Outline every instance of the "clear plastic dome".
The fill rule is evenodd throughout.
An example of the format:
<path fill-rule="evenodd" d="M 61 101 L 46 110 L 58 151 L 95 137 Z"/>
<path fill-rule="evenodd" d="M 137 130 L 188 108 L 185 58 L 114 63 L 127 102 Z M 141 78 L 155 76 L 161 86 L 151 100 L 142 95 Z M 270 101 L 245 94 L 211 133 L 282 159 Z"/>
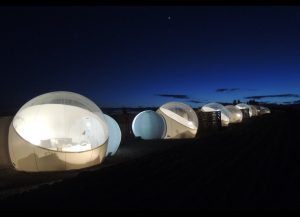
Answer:
<path fill-rule="evenodd" d="M 167 125 L 167 131 L 166 138 L 191 138 L 195 137 L 198 129 L 198 118 L 194 110 L 189 106 L 183 103 L 179 102 L 170 102 L 161 106 L 157 111 L 160 114 L 165 118 Z"/>
<path fill-rule="evenodd" d="M 106 143 L 108 139 L 108 129 L 102 112 L 98 106 L 90 100 L 82 95 L 71 92 L 59 91 L 48 93 L 35 97 L 20 108 L 13 120 L 12 124 L 18 135 L 31 144 L 37 146 L 54 151 L 67 152 L 81 152 L 94 149 Z"/>
<path fill-rule="evenodd" d="M 243 116 L 243 114 L 240 109 L 239 109 L 233 105 L 226 105 L 225 108 L 231 113 L 230 118 L 230 123 L 237 123 L 242 122 Z"/>
<path fill-rule="evenodd" d="M 257 116 L 258 114 L 258 108 L 257 110 L 256 106 L 252 105 L 248 105 L 251 107 L 252 112 L 252 116 Z"/>
<path fill-rule="evenodd" d="M 106 156 L 110 154 L 113 155 L 115 154 L 118 149 L 121 142 L 121 130 L 117 122 L 111 117 L 105 114 L 104 115 L 105 119 L 108 126 L 109 132 L 109 136 L 108 143 L 107 147 Z"/>
<path fill-rule="evenodd" d="M 132 127 L 133 133 L 136 137 L 140 137 L 143 139 L 160 139 L 164 138 L 166 131 L 166 124 L 164 119 L 162 116 L 151 110 L 146 110 L 136 115 L 132 123 Z"/>
<path fill-rule="evenodd" d="M 249 116 L 252 117 L 253 115 L 252 109 L 250 105 L 242 103 L 235 105 L 237 108 L 242 109 L 249 109 Z"/>
<path fill-rule="evenodd" d="M 270 109 L 266 107 L 262 106 L 260 106 L 260 114 L 267 114 L 271 113 Z"/>
<path fill-rule="evenodd" d="M 222 104 L 216 103 L 209 103 L 203 106 L 202 105 L 201 111 L 205 112 L 220 111 L 221 113 L 221 118 L 222 126 L 228 126 L 228 125 L 230 122 L 230 118 L 231 114 Z"/>

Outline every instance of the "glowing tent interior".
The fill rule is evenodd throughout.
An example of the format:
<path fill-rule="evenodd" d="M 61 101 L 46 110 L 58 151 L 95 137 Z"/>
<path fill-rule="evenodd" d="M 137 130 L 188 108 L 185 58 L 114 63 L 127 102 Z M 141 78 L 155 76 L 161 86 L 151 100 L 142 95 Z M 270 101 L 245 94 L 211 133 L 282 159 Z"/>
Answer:
<path fill-rule="evenodd" d="M 252 117 L 253 115 L 252 109 L 250 105 L 242 103 L 240 103 L 234 106 L 238 107 L 236 108 L 243 109 L 249 109 L 249 117 Z"/>
<path fill-rule="evenodd" d="M 230 122 L 230 118 L 231 114 L 222 104 L 216 103 L 209 103 L 203 106 L 202 105 L 201 111 L 206 112 L 216 111 L 220 111 L 221 113 L 221 120 L 222 126 L 228 126 L 228 125 Z"/>
<path fill-rule="evenodd" d="M 106 153 L 108 137 L 108 128 L 102 112 L 95 103 L 83 96 L 75 93 L 62 91 L 57 91 L 44 94 L 34 98 L 21 107 L 13 119 L 9 131 L 9 152 L 12 163 L 17 170 L 28 171 L 52 171 L 78 169 L 95 165 L 102 162 Z"/>
<path fill-rule="evenodd" d="M 240 109 L 239 109 L 233 105 L 226 105 L 225 107 L 230 113 L 230 123 L 237 123 L 242 122 L 243 116 L 243 115 Z"/>
<path fill-rule="evenodd" d="M 194 110 L 189 106 L 183 103 L 179 102 L 170 102 L 161 106 L 157 111 L 157 113 L 161 114 L 164 118 L 166 122 L 167 128 L 167 130 L 165 138 L 193 138 L 196 136 L 198 128 L 198 118 Z"/>

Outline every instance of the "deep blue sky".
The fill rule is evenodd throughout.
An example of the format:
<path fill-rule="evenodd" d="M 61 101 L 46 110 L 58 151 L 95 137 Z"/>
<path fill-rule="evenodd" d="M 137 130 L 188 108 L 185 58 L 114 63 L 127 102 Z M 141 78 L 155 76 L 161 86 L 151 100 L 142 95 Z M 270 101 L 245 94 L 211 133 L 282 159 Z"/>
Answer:
<path fill-rule="evenodd" d="M 1 106 L 19 106 L 35 96 L 49 91 L 64 90 L 73 91 L 87 96 L 103 107 L 134 106 L 158 106 L 169 101 L 180 101 L 197 100 L 204 103 L 186 102 L 193 106 L 199 106 L 207 102 L 217 101 L 222 102 L 231 102 L 235 99 L 246 101 L 245 97 L 254 96 L 289 94 L 300 94 L 300 7 L 276 6 L 174 6 L 162 7 L 148 6 L 142 7 L 118 6 L 78 7 L 0 7 L 0 55 L 1 59 L 0 70 L 2 77 L 0 88 Z M 295 95 L 291 97 L 278 97 L 260 98 L 259 101 L 282 102 L 299 100 L 300 96 Z M 180 99 L 157 96 L 156 94 L 186 95 L 191 99 Z M 215 91 L 228 88 L 234 91 Z"/>

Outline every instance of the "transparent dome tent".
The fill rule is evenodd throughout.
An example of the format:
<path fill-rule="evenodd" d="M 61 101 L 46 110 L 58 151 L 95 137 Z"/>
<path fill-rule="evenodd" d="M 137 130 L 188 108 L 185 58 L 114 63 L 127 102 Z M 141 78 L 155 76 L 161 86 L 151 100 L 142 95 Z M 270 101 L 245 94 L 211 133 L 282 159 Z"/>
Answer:
<path fill-rule="evenodd" d="M 135 137 L 141 137 L 141 138 L 146 140 L 155 139 L 161 139 L 165 137 L 166 131 L 166 124 L 164 119 L 162 116 L 151 110 L 146 110 L 136 115 L 132 123 L 132 127 L 133 133 Z"/>
<path fill-rule="evenodd" d="M 267 114 L 271 113 L 270 109 L 264 106 L 260 106 L 260 114 Z"/>
<path fill-rule="evenodd" d="M 202 105 L 201 111 L 205 112 L 220 111 L 221 113 L 221 120 L 222 126 L 228 126 L 228 125 L 230 122 L 230 118 L 231 114 L 222 104 L 216 103 L 209 103 L 203 106 Z"/>
<path fill-rule="evenodd" d="M 183 103 L 179 102 L 170 102 L 161 106 L 157 111 L 157 113 L 161 114 L 164 118 L 166 122 L 167 128 L 167 130 L 165 138 L 193 138 L 196 136 L 198 128 L 198 118 L 194 110 L 189 106 Z"/>
<path fill-rule="evenodd" d="M 34 98 L 21 107 L 13 119 L 9 131 L 9 152 L 12 163 L 17 170 L 28 171 L 52 171 L 78 169 L 95 165 L 101 163 L 104 159 L 107 147 L 108 137 L 108 128 L 103 113 L 97 105 L 87 98 L 76 93 L 60 91 L 43 94 Z"/>
<path fill-rule="evenodd" d="M 253 105 L 249 105 L 251 108 L 252 112 L 252 116 L 258 116 L 258 111 L 257 107 Z"/>
<path fill-rule="evenodd" d="M 243 116 L 243 115 L 240 109 L 239 110 L 236 106 L 232 105 L 226 105 L 225 107 L 230 113 L 230 123 L 237 123 L 242 122 Z"/>
<path fill-rule="evenodd" d="M 106 121 L 108 128 L 109 133 L 109 137 L 107 147 L 106 156 L 110 155 L 114 155 L 118 149 L 121 142 L 121 130 L 117 122 L 111 117 L 105 114 L 104 113 L 104 117 Z"/>
<path fill-rule="evenodd" d="M 238 107 L 236 108 L 243 109 L 249 109 L 249 117 L 252 117 L 253 116 L 252 107 L 250 105 L 242 103 L 240 103 L 234 106 Z"/>

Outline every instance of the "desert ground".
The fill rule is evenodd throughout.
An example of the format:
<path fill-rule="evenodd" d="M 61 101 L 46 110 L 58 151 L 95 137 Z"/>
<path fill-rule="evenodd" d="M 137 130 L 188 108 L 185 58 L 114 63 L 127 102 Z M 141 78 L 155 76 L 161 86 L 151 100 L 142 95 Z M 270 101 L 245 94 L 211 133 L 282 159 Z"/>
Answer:
<path fill-rule="evenodd" d="M 123 140 L 116 155 L 107 157 L 101 165 L 95 167 L 77 171 L 38 173 L 28 173 L 15 171 L 10 164 L 7 154 L 7 130 L 12 117 L 1 117 L 0 122 L 1 138 L 0 151 L 0 209 L 68 209 L 75 210 L 79 209 L 120 210 L 199 210 L 203 209 L 220 210 L 254 210 L 258 209 L 273 210 L 279 210 L 283 209 L 294 210 L 300 208 L 300 147 L 299 143 L 300 139 L 299 127 L 300 119 L 300 108 L 286 107 L 273 108 L 271 114 L 252 118 L 242 123 L 233 124 L 226 128 L 210 133 L 199 133 L 199 138 L 194 139 L 162 140 L 145 140 L 130 138 Z"/>

